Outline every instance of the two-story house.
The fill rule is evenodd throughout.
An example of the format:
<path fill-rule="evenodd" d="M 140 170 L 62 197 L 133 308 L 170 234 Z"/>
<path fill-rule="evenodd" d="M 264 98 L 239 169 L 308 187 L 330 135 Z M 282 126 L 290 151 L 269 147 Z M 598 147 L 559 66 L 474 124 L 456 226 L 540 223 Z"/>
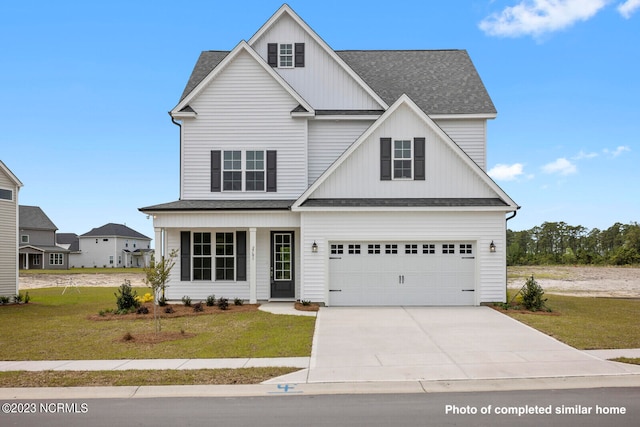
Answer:
<path fill-rule="evenodd" d="M 56 234 L 57 228 L 40 207 L 20 205 L 19 208 L 19 248 L 20 268 L 25 269 L 68 269 L 68 258 L 69 250 L 63 248 L 56 245 Z"/>
<path fill-rule="evenodd" d="M 0 159 L 0 296 L 13 296 L 17 295 L 19 290 L 18 269 L 18 226 L 19 210 L 18 193 L 23 184 L 4 163 Z"/>
<path fill-rule="evenodd" d="M 95 228 L 71 240 L 70 250 L 77 248 L 71 255 L 71 265 L 77 268 L 102 267 L 112 268 L 121 267 L 127 268 L 132 267 L 149 267 L 153 251 L 150 247 L 150 238 L 123 224 L 109 223 Z"/>
<path fill-rule="evenodd" d="M 203 51 L 176 107 L 169 113 L 180 129 L 180 200 L 139 209 L 154 218 L 156 252 L 165 256 L 175 249 L 180 253 L 167 290 L 167 299 L 200 298 L 212 295 L 250 300 L 308 300 L 331 305 L 473 305 L 506 299 L 506 221 L 519 207 L 486 173 L 486 122 L 497 117 L 495 108 L 466 50 L 333 51 L 288 5 L 284 5 L 247 41 L 242 41 L 231 51 Z"/>

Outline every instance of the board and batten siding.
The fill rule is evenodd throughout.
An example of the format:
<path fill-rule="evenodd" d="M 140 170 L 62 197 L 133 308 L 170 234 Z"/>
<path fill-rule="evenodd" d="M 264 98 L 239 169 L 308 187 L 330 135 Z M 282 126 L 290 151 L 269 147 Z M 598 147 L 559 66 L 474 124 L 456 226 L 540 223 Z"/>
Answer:
<path fill-rule="evenodd" d="M 463 198 L 477 198 L 496 197 L 495 193 L 463 159 L 464 158 L 454 151 L 455 147 L 448 143 L 426 123 L 404 104 L 390 116 L 314 191 L 310 198 Z M 412 140 L 416 137 L 425 137 L 425 180 L 398 180 L 380 181 L 380 138 L 385 138 Z"/>
<path fill-rule="evenodd" d="M 18 187 L 0 170 L 0 188 L 12 191 L 12 200 L 0 199 L 0 232 L 0 296 L 12 296 L 17 294 L 18 290 L 18 251 L 17 228 L 18 214 L 17 199 Z"/>
<path fill-rule="evenodd" d="M 287 14 L 283 14 L 280 19 L 276 22 L 258 39 L 251 45 L 256 52 L 267 61 L 267 43 L 305 43 L 305 66 L 296 68 L 274 68 L 314 109 L 342 110 L 374 110 L 381 109 L 380 105 L 350 76 L 338 62 L 333 58 L 301 27 Z"/>
<path fill-rule="evenodd" d="M 197 113 L 197 117 L 183 120 L 182 129 L 182 199 L 265 199 L 265 192 L 211 192 L 211 150 L 277 150 L 277 193 L 269 193 L 269 198 L 289 199 L 298 197 L 306 188 L 307 176 L 307 123 L 305 119 L 291 118 L 291 112 L 299 103 L 246 52 L 242 52 L 189 104 Z"/>
<path fill-rule="evenodd" d="M 326 120 L 311 120 L 308 125 L 309 137 L 308 149 L 309 167 L 309 178 L 308 183 L 310 185 L 370 126 L 374 121 L 356 120 L 346 120 L 342 121 Z"/>
<path fill-rule="evenodd" d="M 440 119 L 434 120 L 451 138 L 454 141 L 484 170 L 486 170 L 486 119 Z"/>
<path fill-rule="evenodd" d="M 328 246 L 330 241 L 369 241 L 376 242 L 395 241 L 436 242 L 459 241 L 474 241 L 476 245 L 476 305 L 485 302 L 506 301 L 506 280 L 505 247 L 506 243 L 505 216 L 502 212 L 415 212 L 390 211 L 384 212 L 323 212 L 302 212 L 303 235 L 301 243 L 304 268 L 302 280 L 303 287 L 300 299 L 329 303 L 329 261 Z M 493 241 L 498 251 L 492 254 L 489 250 L 489 245 Z M 314 241 L 318 244 L 318 253 L 313 253 L 311 248 Z"/>

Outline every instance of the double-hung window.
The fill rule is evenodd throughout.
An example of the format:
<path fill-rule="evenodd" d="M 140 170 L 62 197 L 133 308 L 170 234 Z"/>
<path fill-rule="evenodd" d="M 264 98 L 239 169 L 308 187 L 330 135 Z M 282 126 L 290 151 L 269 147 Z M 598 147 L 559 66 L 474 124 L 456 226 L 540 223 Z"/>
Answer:
<path fill-rule="evenodd" d="M 215 266 L 215 276 L 216 280 L 220 280 L 231 281 L 235 280 L 235 263 L 234 240 L 234 232 L 223 232 L 221 233 L 216 233 L 216 243 Z"/>
<path fill-rule="evenodd" d="M 265 191 L 265 152 L 261 150 L 251 151 L 244 151 L 237 150 L 233 151 L 223 151 L 223 191 Z"/>
<path fill-rule="evenodd" d="M 246 151 L 246 159 L 245 163 L 246 167 L 245 177 L 245 191 L 265 191 L 265 166 L 264 151 Z"/>
<path fill-rule="evenodd" d="M 64 255 L 61 253 L 50 253 L 49 256 L 49 264 L 52 265 L 63 265 L 64 263 Z"/>
<path fill-rule="evenodd" d="M 393 179 L 413 179 L 412 168 L 413 161 L 412 150 L 412 140 L 394 140 L 393 155 Z"/>
<path fill-rule="evenodd" d="M 224 151 L 223 166 L 223 191 L 242 191 L 242 151 Z"/>
<path fill-rule="evenodd" d="M 193 280 L 212 280 L 212 262 L 211 239 L 211 233 L 207 232 L 193 232 Z"/>
<path fill-rule="evenodd" d="M 279 67 L 284 68 L 290 68 L 294 66 L 293 59 L 293 44 L 289 43 L 285 43 L 283 44 L 279 44 L 279 57 L 278 64 L 279 62 Z"/>

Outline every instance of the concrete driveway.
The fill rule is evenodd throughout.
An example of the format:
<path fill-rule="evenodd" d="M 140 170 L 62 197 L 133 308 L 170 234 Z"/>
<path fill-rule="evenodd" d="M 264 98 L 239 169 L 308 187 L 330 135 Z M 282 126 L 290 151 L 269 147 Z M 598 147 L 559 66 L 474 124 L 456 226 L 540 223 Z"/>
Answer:
<path fill-rule="evenodd" d="M 332 382 L 495 379 L 614 375 L 640 373 L 640 367 L 605 361 L 566 345 L 487 307 L 429 307 L 339 308 L 321 308 L 318 314 L 310 367 L 306 374 L 307 383 Z"/>

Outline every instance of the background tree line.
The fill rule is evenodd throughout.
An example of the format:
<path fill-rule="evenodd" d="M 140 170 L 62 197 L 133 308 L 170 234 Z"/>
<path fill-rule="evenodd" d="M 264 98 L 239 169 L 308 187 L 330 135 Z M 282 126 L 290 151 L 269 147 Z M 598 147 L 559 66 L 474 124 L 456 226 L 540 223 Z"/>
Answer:
<path fill-rule="evenodd" d="M 582 226 L 572 226 L 562 222 L 546 222 L 539 226 L 534 227 L 528 230 L 518 231 L 507 230 L 507 265 L 571 264 L 627 265 L 640 263 L 640 226 L 636 221 L 629 224 L 616 223 L 604 231 L 596 228 L 590 230 Z"/>

